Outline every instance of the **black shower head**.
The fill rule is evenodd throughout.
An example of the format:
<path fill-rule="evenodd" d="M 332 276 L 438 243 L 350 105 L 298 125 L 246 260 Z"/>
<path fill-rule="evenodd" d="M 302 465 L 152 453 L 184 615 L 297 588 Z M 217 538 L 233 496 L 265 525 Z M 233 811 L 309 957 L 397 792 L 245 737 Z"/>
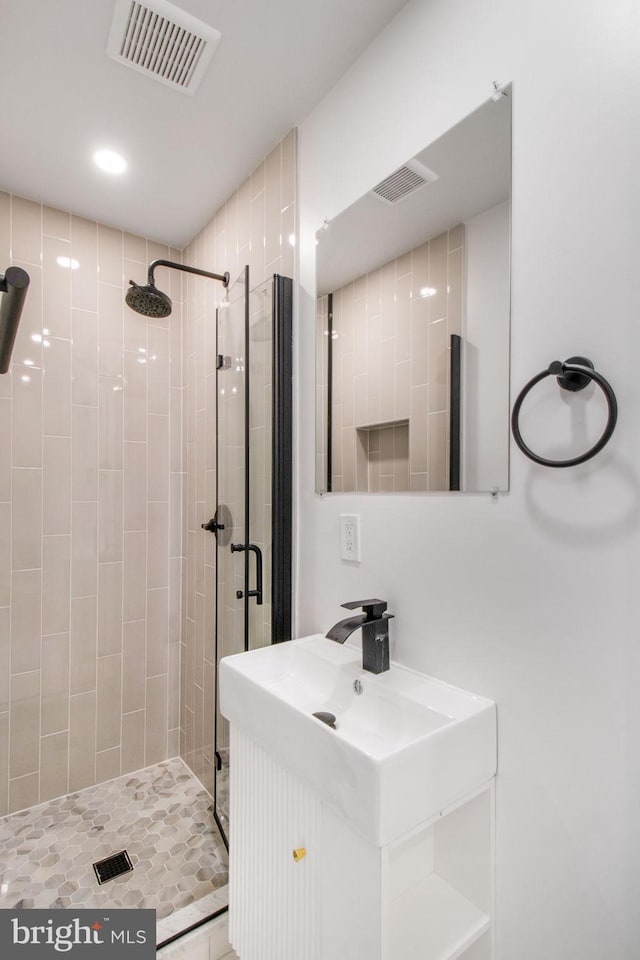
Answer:
<path fill-rule="evenodd" d="M 152 282 L 144 286 L 139 285 L 130 279 L 130 288 L 127 293 L 125 299 L 128 306 L 138 313 L 148 317 L 161 318 L 169 316 L 172 310 L 172 302 L 168 295 L 158 290 Z"/>
<path fill-rule="evenodd" d="M 127 293 L 125 299 L 128 306 L 138 313 L 148 317 L 163 318 L 169 316 L 172 311 L 172 303 L 170 297 L 156 288 L 154 281 L 154 272 L 157 267 L 166 267 L 209 278 L 219 280 L 227 288 L 230 281 L 229 273 L 218 274 L 175 262 L 161 259 L 157 259 L 150 264 L 148 270 L 147 285 L 142 286 L 130 280 L 130 288 Z"/>

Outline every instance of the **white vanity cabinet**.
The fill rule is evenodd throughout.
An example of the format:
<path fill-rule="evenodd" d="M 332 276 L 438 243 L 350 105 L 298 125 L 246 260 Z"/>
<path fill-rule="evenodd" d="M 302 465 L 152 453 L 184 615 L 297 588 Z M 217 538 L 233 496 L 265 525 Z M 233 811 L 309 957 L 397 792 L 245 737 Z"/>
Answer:
<path fill-rule="evenodd" d="M 377 847 L 351 827 L 334 803 L 329 804 L 233 723 L 231 733 L 230 940 L 241 960 L 481 960 L 493 959 L 494 779 L 394 842 Z"/>

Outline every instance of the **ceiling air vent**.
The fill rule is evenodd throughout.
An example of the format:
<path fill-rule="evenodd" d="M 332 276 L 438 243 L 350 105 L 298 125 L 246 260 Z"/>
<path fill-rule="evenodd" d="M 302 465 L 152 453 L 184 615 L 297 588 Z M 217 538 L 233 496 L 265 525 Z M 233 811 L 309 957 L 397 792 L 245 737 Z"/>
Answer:
<path fill-rule="evenodd" d="M 221 37 L 219 31 L 197 19 L 166 0 L 153 0 L 149 3 L 141 3 L 136 0 L 117 0 L 107 47 L 107 54 L 117 61 L 186 94 L 193 95 L 198 88 Z"/>
<path fill-rule="evenodd" d="M 431 183 L 438 179 L 438 175 L 425 167 L 417 161 L 411 160 L 397 170 L 374 187 L 372 193 L 381 200 L 390 205 L 394 204 L 427 184 Z"/>

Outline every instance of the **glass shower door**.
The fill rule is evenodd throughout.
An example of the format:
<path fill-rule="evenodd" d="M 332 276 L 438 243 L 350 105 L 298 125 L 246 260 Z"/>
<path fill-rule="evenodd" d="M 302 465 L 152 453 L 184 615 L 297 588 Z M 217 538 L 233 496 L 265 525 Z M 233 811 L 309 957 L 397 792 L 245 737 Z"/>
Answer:
<path fill-rule="evenodd" d="M 226 303 L 218 308 L 217 321 L 217 506 L 215 519 L 216 549 L 216 660 L 246 649 L 245 605 L 246 575 L 243 553 L 237 547 L 247 545 L 246 528 L 248 488 L 247 480 L 248 454 L 246 438 L 247 400 L 246 333 L 248 325 L 248 294 L 249 270 L 248 265 L 229 288 Z M 228 833 L 228 796 L 229 734 L 228 723 L 220 713 L 216 696 L 215 739 L 215 808 L 218 824 L 226 840 Z"/>
<path fill-rule="evenodd" d="M 291 327 L 292 281 L 275 275 L 249 292 L 248 266 L 229 290 L 226 304 L 217 311 L 217 510 L 212 529 L 216 531 L 216 664 L 224 656 L 291 639 L 292 439 L 292 341 Z M 216 707 L 215 755 L 216 759 L 215 798 L 216 819 L 226 841 L 228 834 L 229 725 Z"/>

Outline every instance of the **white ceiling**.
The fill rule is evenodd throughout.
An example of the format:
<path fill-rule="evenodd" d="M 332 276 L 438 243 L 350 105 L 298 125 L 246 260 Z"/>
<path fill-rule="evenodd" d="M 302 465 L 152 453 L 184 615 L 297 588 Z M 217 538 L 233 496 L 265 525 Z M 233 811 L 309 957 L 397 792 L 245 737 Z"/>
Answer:
<path fill-rule="evenodd" d="M 279 139 L 306 116 L 403 5 L 405 0 L 181 0 L 176 5 L 220 30 L 222 39 L 201 86 L 193 97 L 177 92 L 108 58 L 105 52 L 115 0 L 1 0 L 0 87 L 3 91 L 2 146 L 0 150 L 0 188 L 175 246 L 184 246 Z M 117 179 L 97 171 L 91 159 L 94 150 L 106 145 L 128 158 L 128 171 Z"/>

